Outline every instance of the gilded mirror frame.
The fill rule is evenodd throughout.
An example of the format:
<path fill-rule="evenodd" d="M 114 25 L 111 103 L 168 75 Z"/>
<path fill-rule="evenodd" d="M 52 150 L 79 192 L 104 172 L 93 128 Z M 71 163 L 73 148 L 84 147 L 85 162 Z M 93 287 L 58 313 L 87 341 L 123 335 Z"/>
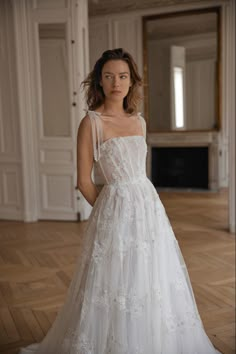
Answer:
<path fill-rule="evenodd" d="M 142 19 L 143 48 L 143 82 L 144 104 L 144 111 L 147 123 L 147 131 L 150 133 L 171 133 L 204 132 L 220 131 L 222 125 L 221 112 L 222 103 L 221 100 L 222 80 L 221 76 L 222 66 L 222 49 L 222 34 L 221 36 L 222 28 L 222 22 L 221 7 L 218 6 L 209 8 L 201 9 L 190 10 L 175 12 L 143 16 Z M 148 91 L 149 86 L 148 83 L 148 58 L 147 41 L 148 43 L 147 34 L 147 28 L 148 22 L 154 20 L 171 18 L 175 17 L 192 15 L 197 14 L 206 14 L 208 13 L 215 13 L 217 17 L 217 57 L 216 80 L 216 88 L 215 107 L 216 117 L 215 124 L 215 128 L 208 130 L 204 129 L 179 131 L 174 131 L 168 130 L 164 131 L 152 130 L 150 128 L 149 105 L 148 96 L 149 98 Z"/>

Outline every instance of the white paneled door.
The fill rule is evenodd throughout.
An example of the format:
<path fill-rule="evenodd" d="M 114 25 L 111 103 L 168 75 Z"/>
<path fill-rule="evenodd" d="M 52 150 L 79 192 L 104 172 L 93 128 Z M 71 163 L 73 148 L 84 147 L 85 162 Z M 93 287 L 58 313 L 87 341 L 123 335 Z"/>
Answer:
<path fill-rule="evenodd" d="M 77 201 L 77 193 L 75 189 L 76 175 L 76 137 L 79 120 L 82 116 L 78 89 L 79 83 L 77 78 L 83 77 L 84 67 L 81 69 L 76 62 L 77 57 L 75 47 L 78 46 L 76 31 L 78 27 L 78 17 L 76 24 L 72 22 L 75 18 L 74 12 L 78 9 L 78 3 L 69 1 L 62 2 L 48 1 L 34 1 L 30 6 L 30 41 L 32 48 L 32 66 L 34 74 L 34 80 L 36 119 L 35 129 L 36 149 L 38 172 L 38 219 L 74 220 L 78 218 L 79 207 Z M 79 43 L 85 52 L 85 43 Z M 79 16 L 84 17 L 80 10 Z"/>
<path fill-rule="evenodd" d="M 39 86 L 38 119 L 39 165 L 40 210 L 39 219 L 55 219 L 59 218 L 68 219 L 72 219 L 76 218 L 76 205 L 75 192 L 74 169 L 75 164 L 74 147 L 74 137 L 73 106 L 71 107 L 70 96 L 70 78 L 71 70 L 69 34 L 69 23 L 68 21 L 56 23 L 40 23 L 36 26 L 38 63 L 37 69 Z"/>

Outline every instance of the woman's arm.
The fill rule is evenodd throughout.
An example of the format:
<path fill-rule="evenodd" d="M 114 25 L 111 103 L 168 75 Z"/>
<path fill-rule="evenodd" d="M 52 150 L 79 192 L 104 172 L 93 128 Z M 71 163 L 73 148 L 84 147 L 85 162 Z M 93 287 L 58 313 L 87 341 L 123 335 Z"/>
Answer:
<path fill-rule="evenodd" d="M 92 180 L 91 176 L 93 165 L 93 144 L 92 139 L 91 124 L 89 116 L 85 116 L 82 120 L 79 127 L 77 137 L 77 187 L 88 202 L 89 204 L 93 206 L 99 193 L 95 185 Z"/>

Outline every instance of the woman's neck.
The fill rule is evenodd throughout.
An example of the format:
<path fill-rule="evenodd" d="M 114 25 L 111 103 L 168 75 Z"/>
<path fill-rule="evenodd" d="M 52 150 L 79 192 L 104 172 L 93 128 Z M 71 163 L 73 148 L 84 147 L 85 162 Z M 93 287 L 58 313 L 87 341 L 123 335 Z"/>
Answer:
<path fill-rule="evenodd" d="M 123 102 L 124 101 L 115 103 L 113 102 L 105 101 L 102 107 L 101 108 L 101 112 L 105 115 L 113 115 L 118 117 L 121 116 L 127 115 L 123 107 Z"/>

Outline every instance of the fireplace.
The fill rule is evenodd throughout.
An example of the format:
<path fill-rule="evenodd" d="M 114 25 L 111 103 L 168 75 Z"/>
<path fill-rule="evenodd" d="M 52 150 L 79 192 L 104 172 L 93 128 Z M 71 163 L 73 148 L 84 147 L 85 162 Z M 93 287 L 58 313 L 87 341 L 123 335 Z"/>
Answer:
<path fill-rule="evenodd" d="M 198 147 L 152 147 L 151 170 L 152 171 L 151 175 L 152 181 L 155 187 L 168 188 L 181 188 L 204 189 L 208 189 L 208 146 L 201 147 L 197 146 Z"/>

